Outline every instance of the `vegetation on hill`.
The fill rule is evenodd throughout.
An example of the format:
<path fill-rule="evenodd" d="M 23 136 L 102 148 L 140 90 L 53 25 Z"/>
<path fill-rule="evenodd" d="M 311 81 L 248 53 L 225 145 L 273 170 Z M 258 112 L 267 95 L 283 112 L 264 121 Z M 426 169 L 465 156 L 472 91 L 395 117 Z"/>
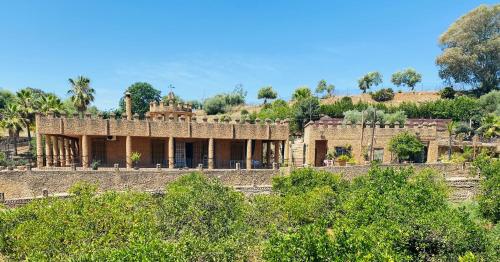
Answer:
<path fill-rule="evenodd" d="M 486 201 L 480 202 L 482 212 L 477 212 L 478 205 L 469 205 L 465 208 L 450 204 L 447 199 L 448 190 L 441 177 L 431 170 L 416 172 L 412 169 L 388 169 L 373 167 L 369 173 L 350 182 L 342 179 L 340 175 L 311 169 L 299 169 L 284 177 L 276 177 L 273 183 L 273 194 L 247 197 L 204 176 L 196 173 L 185 176 L 166 186 L 164 196 L 154 197 L 146 193 L 124 192 L 108 192 L 97 195 L 95 186 L 85 183 L 76 184 L 71 191 L 73 196 L 67 199 L 45 198 L 15 209 L 0 209 L 0 252 L 5 258 L 14 260 L 131 261 L 145 260 L 206 261 L 262 260 L 273 261 L 319 261 L 323 260 L 346 261 L 370 260 L 415 261 L 456 261 L 461 257 L 472 257 L 486 261 L 499 260 L 499 232 L 496 217 L 491 215 L 492 205 Z M 490 165 L 489 176 L 499 176 L 498 164 Z M 481 197 L 493 199 L 494 195 L 487 193 Z"/>

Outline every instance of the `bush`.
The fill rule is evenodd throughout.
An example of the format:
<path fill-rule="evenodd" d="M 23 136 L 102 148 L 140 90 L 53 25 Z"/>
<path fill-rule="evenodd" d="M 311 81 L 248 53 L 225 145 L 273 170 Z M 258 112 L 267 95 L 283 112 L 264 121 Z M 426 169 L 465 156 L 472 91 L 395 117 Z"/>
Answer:
<path fill-rule="evenodd" d="M 454 87 L 445 87 L 440 91 L 440 95 L 442 99 L 454 99 L 455 97 L 456 91 L 452 88 Z"/>
<path fill-rule="evenodd" d="M 389 143 L 389 150 L 394 153 L 395 153 L 399 161 L 408 160 L 412 157 L 422 152 L 424 146 L 416 136 L 407 132 L 403 132 L 398 134 L 391 139 Z"/>
<path fill-rule="evenodd" d="M 246 92 L 240 87 L 236 87 L 231 93 L 225 93 L 216 95 L 212 97 L 206 99 L 203 104 L 203 108 L 207 114 L 211 115 L 222 114 L 227 112 L 233 106 L 240 105 L 245 103 Z"/>
<path fill-rule="evenodd" d="M 378 102 L 383 102 L 392 100 L 394 96 L 394 92 L 393 89 L 389 88 L 382 88 L 384 89 L 380 89 L 380 90 L 370 94 L 373 100 L 377 101 Z"/>
<path fill-rule="evenodd" d="M 242 194 L 224 186 L 216 180 L 210 180 L 198 173 L 191 173 L 166 186 L 165 194 L 159 208 L 160 226 L 164 238 L 175 243 L 182 250 L 183 254 L 188 261 L 224 261 L 245 260 L 249 250 L 251 241 L 248 228 L 244 220 L 246 211 L 244 199 Z"/>
<path fill-rule="evenodd" d="M 481 153 L 474 162 L 474 166 L 478 168 L 483 179 L 481 182 L 480 187 L 479 201 L 480 210 L 484 217 L 496 223 L 500 222 L 500 160 L 491 158 L 484 153 Z"/>

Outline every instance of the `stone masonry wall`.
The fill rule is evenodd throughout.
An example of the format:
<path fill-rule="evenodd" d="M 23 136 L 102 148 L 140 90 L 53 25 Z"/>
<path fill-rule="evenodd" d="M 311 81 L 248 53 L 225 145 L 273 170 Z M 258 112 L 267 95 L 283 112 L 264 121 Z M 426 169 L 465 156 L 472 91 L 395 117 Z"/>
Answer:
<path fill-rule="evenodd" d="M 86 181 L 98 184 L 100 191 L 113 190 L 159 191 L 163 190 L 166 184 L 195 170 L 163 170 L 159 171 L 153 170 L 121 171 L 99 171 L 0 171 L 0 193 L 4 193 L 5 200 L 14 199 L 40 197 L 45 188 L 51 196 L 65 194 L 72 185 L 80 181 Z M 207 177 L 218 179 L 225 185 L 240 188 L 265 188 L 271 186 L 273 177 L 288 173 L 287 169 L 277 170 L 202 170 Z M 426 168 L 432 168 L 445 177 L 447 183 L 452 190 L 450 200 L 457 201 L 471 199 L 476 194 L 479 178 L 469 177 L 469 170 L 456 165 L 437 164 L 433 165 L 412 165 L 417 171 Z M 346 180 L 351 180 L 355 177 L 366 174 L 370 166 L 353 166 L 346 167 L 316 168 L 318 169 L 341 174 Z M 385 167 L 390 166 L 399 167 L 395 165 L 382 165 Z"/>

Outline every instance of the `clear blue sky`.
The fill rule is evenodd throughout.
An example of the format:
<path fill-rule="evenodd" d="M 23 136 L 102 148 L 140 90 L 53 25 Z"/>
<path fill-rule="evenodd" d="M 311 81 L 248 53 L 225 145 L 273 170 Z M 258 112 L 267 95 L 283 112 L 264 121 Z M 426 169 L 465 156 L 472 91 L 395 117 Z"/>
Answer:
<path fill-rule="evenodd" d="M 90 77 L 97 92 L 95 104 L 102 109 L 115 108 L 126 87 L 137 81 L 148 81 L 165 94 L 169 84 L 174 84 L 176 93 L 187 99 L 201 99 L 219 92 L 230 91 L 240 82 L 248 92 L 248 102 L 256 102 L 257 88 L 271 84 L 286 100 L 295 88 L 302 85 L 313 87 L 322 78 L 336 85 L 338 95 L 358 93 L 357 79 L 366 72 L 377 70 L 384 75 L 384 86 L 390 86 L 390 76 L 394 71 L 411 66 L 423 74 L 423 82 L 417 89 L 432 90 L 442 86 L 434 59 L 440 52 L 437 42 L 438 37 L 454 20 L 482 3 L 496 3 L 494 1 L 450 0 L 389 1 L 134 1 L 20 1 L 0 1 L 0 87 L 14 91 L 28 86 L 54 92 L 65 98 L 69 86 L 67 79 L 81 74 Z"/>

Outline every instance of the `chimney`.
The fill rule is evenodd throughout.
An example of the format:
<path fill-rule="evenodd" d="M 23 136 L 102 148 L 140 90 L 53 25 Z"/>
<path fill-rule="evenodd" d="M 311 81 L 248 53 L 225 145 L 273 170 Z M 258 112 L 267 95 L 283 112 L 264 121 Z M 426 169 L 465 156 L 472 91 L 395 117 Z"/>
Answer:
<path fill-rule="evenodd" d="M 125 104 L 126 110 L 127 120 L 132 120 L 133 116 L 132 115 L 132 107 L 131 94 L 128 92 L 126 92 L 125 97 Z"/>

